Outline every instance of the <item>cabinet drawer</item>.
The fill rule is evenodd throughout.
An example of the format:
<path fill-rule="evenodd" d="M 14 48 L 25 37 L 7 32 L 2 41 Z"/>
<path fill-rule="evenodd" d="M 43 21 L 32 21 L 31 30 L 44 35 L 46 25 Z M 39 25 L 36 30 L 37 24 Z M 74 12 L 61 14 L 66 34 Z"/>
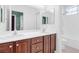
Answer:
<path fill-rule="evenodd" d="M 43 37 L 35 37 L 37 38 L 32 38 L 32 44 L 39 43 L 37 42 L 42 42 L 43 41 Z"/>
<path fill-rule="evenodd" d="M 38 52 L 43 50 L 43 43 L 40 43 L 32 45 L 32 51 L 31 49 L 32 53 Z"/>

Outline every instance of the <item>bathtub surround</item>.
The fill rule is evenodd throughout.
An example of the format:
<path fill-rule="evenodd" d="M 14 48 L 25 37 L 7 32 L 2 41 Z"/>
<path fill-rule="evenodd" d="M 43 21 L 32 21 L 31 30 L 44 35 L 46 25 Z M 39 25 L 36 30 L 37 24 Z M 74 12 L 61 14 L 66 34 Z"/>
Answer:
<path fill-rule="evenodd" d="M 79 47 L 79 26 L 78 25 L 79 25 L 79 14 L 77 9 L 77 13 L 75 13 L 76 10 L 73 10 L 73 12 L 72 13 L 70 13 L 70 15 L 62 14 L 62 19 L 63 21 L 62 21 L 62 24 L 63 26 L 62 26 L 62 36 L 63 37 L 62 40 L 64 44 L 67 46 L 65 50 L 67 49 L 67 51 L 69 51 L 68 49 L 70 49 L 71 50 L 71 52 L 73 51 L 73 52 L 79 52 L 78 50 L 79 50 L 78 46 Z M 63 44 L 64 48 L 66 47 Z M 63 10 L 63 12 L 66 12 Z M 64 8 L 62 7 L 62 9 Z M 74 12 L 75 14 L 73 14 Z M 72 5 L 73 6 L 73 5 Z M 75 6 L 75 5 L 74 6 Z M 74 8 L 74 7 L 73 8 Z M 79 8 L 79 7 L 78 7 Z M 64 40 L 63 40 L 64 39 Z"/>

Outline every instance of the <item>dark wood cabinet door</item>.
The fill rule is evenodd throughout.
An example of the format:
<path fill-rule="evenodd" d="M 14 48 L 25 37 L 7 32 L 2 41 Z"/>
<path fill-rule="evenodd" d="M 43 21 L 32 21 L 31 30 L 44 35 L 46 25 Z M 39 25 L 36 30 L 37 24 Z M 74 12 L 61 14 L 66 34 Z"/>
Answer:
<path fill-rule="evenodd" d="M 4 44 L 0 44 L 0 53 L 13 53 L 13 43 L 2 43 Z"/>
<path fill-rule="evenodd" d="M 51 37 L 51 53 L 53 53 L 56 49 L 56 34 L 52 34 Z"/>
<path fill-rule="evenodd" d="M 46 35 L 45 37 L 44 35 L 44 53 L 50 53 L 50 35 Z"/>
<path fill-rule="evenodd" d="M 17 41 L 16 44 L 16 53 L 29 53 L 30 51 L 30 42 L 27 38 L 27 40 Z"/>

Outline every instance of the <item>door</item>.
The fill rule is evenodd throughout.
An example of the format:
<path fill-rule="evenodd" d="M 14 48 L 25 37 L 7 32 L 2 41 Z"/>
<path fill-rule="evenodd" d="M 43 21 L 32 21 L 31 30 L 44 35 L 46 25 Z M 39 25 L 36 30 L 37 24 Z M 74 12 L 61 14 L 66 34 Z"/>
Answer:
<path fill-rule="evenodd" d="M 23 40 L 21 41 L 17 41 L 16 44 L 16 53 L 29 53 L 30 51 L 30 41 L 28 40 Z"/>
<path fill-rule="evenodd" d="M 50 53 L 50 35 L 46 35 L 45 37 L 44 35 L 44 53 Z"/>
<path fill-rule="evenodd" d="M 13 53 L 13 43 L 2 43 L 4 44 L 0 44 L 0 53 Z"/>
<path fill-rule="evenodd" d="M 55 51 L 56 49 L 56 34 L 52 34 L 51 37 L 51 53 Z"/>
<path fill-rule="evenodd" d="M 14 31 L 15 27 L 15 16 L 12 15 L 11 27 L 11 30 Z"/>

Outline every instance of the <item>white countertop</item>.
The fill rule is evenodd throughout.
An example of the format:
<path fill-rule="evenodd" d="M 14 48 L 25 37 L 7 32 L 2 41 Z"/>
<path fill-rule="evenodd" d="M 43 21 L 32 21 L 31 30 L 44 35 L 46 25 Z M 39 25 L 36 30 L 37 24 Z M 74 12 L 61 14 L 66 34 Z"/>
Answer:
<path fill-rule="evenodd" d="M 48 35 L 56 33 L 57 32 L 45 32 L 36 31 L 32 32 L 28 32 L 18 33 L 16 35 L 10 34 L 12 35 L 8 34 L 10 35 L 7 34 L 7 36 L 3 35 L 4 36 L 0 36 L 0 43 L 4 43 L 9 42 L 16 41 L 24 39 L 28 39 L 40 36 Z"/>

